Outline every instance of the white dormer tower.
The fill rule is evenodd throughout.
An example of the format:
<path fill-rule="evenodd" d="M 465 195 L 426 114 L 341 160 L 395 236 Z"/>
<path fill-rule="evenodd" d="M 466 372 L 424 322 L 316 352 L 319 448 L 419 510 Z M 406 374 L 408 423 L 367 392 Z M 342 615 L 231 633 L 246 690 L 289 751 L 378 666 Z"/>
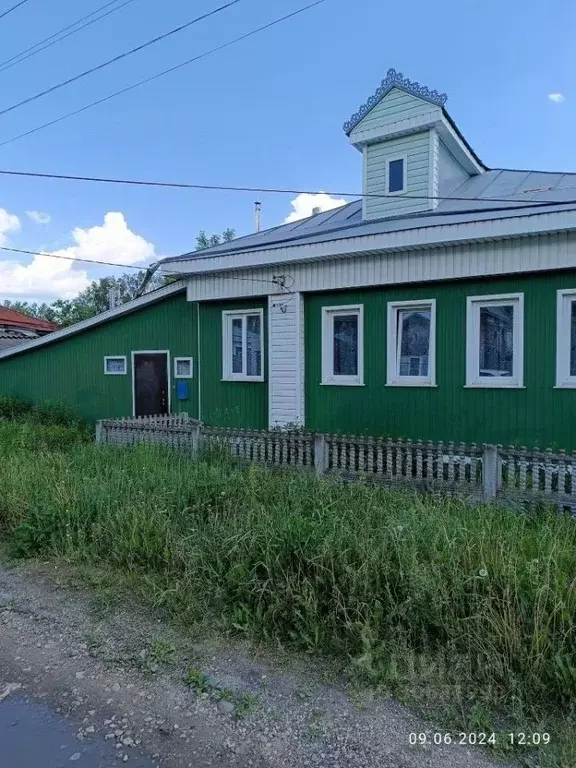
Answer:
<path fill-rule="evenodd" d="M 363 198 L 363 218 L 367 220 L 435 209 L 442 197 L 448 196 L 471 176 L 481 174 L 486 168 L 468 144 L 445 109 L 447 96 L 405 78 L 402 74 L 390 69 L 376 92 L 343 126 L 350 141 L 363 155 L 363 194 L 376 196 Z"/>

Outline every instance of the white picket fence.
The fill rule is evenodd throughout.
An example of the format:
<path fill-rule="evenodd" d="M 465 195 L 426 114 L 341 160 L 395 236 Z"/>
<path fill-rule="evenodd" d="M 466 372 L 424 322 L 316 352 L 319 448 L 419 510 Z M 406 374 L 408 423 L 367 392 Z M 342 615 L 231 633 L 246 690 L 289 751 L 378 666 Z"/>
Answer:
<path fill-rule="evenodd" d="M 182 414 L 176 415 L 104 420 L 97 423 L 96 442 L 117 445 L 156 444 L 168 446 L 191 457 L 195 456 L 200 446 L 214 449 L 222 446 L 235 458 L 244 462 L 253 462 L 271 467 L 289 467 L 312 470 L 319 474 L 335 474 L 350 479 L 363 478 L 383 483 L 412 487 L 427 491 L 460 495 L 470 499 L 498 500 L 514 506 L 536 501 L 547 501 L 576 512 L 576 453 L 554 452 L 488 445 L 400 440 L 373 437 L 314 434 L 300 431 L 226 429 L 207 426 Z"/>

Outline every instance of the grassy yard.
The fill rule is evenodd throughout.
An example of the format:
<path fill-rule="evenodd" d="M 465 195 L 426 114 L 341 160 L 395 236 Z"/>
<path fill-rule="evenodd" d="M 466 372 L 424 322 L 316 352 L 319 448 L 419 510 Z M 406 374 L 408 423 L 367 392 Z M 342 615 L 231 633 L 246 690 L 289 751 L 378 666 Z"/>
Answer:
<path fill-rule="evenodd" d="M 0 421 L 0 532 L 14 557 L 59 557 L 124 574 L 157 604 L 187 623 L 211 614 L 227 630 L 338 658 L 355 679 L 380 687 L 459 730 L 490 731 L 535 730 L 551 732 L 552 744 L 541 752 L 541 766 L 576 766 L 574 707 L 576 699 L 576 525 L 571 518 L 548 513 L 521 516 L 489 506 L 472 509 L 457 501 L 422 497 L 408 492 L 388 491 L 361 484 L 349 485 L 295 471 L 271 472 L 255 467 L 239 468 L 224 456 L 205 455 L 195 463 L 154 447 L 123 449 L 95 445 L 82 425 L 26 414 Z"/>

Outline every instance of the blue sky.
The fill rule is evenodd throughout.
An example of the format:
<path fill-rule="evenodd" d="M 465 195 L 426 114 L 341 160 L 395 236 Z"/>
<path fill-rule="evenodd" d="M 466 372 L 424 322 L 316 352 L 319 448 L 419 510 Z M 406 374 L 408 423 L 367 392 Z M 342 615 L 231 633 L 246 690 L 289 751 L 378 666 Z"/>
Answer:
<path fill-rule="evenodd" d="M 385 3 L 380 0 L 328 0 L 314 9 L 236 45 L 66 121 L 0 148 L 0 169 L 238 185 L 360 192 L 361 156 L 348 144 L 341 125 L 374 90 L 390 66 L 429 86 L 448 93 L 447 109 L 487 166 L 576 171 L 573 128 L 576 123 L 576 89 L 574 85 L 576 7 L 567 0 L 553 0 L 547 4 L 488 0 L 472 8 L 455 0 Z M 292 195 L 166 190 L 0 177 L 0 245 L 145 264 L 159 257 L 192 249 L 198 231 L 218 232 L 231 226 L 239 235 L 253 230 L 253 199 L 261 199 L 265 227 L 276 225 L 290 215 Z M 105 70 L 0 117 L 0 142 L 241 34 L 306 4 L 306 0 L 243 0 L 235 6 Z M 221 4 L 222 0 L 135 0 L 131 4 L 46 51 L 0 73 L 0 110 Z M 73 295 L 88 279 L 115 271 L 0 252 L 0 298 L 50 298 Z M 0 21 L 0 62 L 103 4 L 104 0 L 32 0 Z M 50 223 L 35 223 L 25 211 L 48 213 Z M 549 93 L 563 93 L 563 102 L 550 101 Z M 0 13 L 14 1 L 0 0 Z"/>

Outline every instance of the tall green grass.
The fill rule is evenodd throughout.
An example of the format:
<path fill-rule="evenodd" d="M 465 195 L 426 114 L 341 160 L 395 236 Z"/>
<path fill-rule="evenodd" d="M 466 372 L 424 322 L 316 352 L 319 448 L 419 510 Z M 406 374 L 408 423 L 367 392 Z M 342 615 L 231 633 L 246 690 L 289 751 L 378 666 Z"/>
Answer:
<path fill-rule="evenodd" d="M 364 676 L 386 681 L 433 676 L 423 667 L 444 664 L 446 680 L 465 683 L 469 692 L 495 708 L 547 707 L 569 711 L 576 696 L 576 524 L 570 517 L 547 513 L 520 515 L 489 506 L 472 509 L 461 502 L 379 489 L 361 483 L 350 485 L 297 472 L 269 472 L 254 466 L 239 469 L 232 462 L 207 456 L 194 463 L 153 447 L 123 449 L 85 444 L 72 438 L 66 446 L 35 449 L 15 437 L 20 427 L 0 422 L 0 526 L 17 556 L 66 556 L 85 563 L 109 566 L 154 581 L 160 601 L 189 621 L 211 611 L 236 631 L 267 638 L 278 638 L 311 652 L 323 652 L 350 660 Z"/>

